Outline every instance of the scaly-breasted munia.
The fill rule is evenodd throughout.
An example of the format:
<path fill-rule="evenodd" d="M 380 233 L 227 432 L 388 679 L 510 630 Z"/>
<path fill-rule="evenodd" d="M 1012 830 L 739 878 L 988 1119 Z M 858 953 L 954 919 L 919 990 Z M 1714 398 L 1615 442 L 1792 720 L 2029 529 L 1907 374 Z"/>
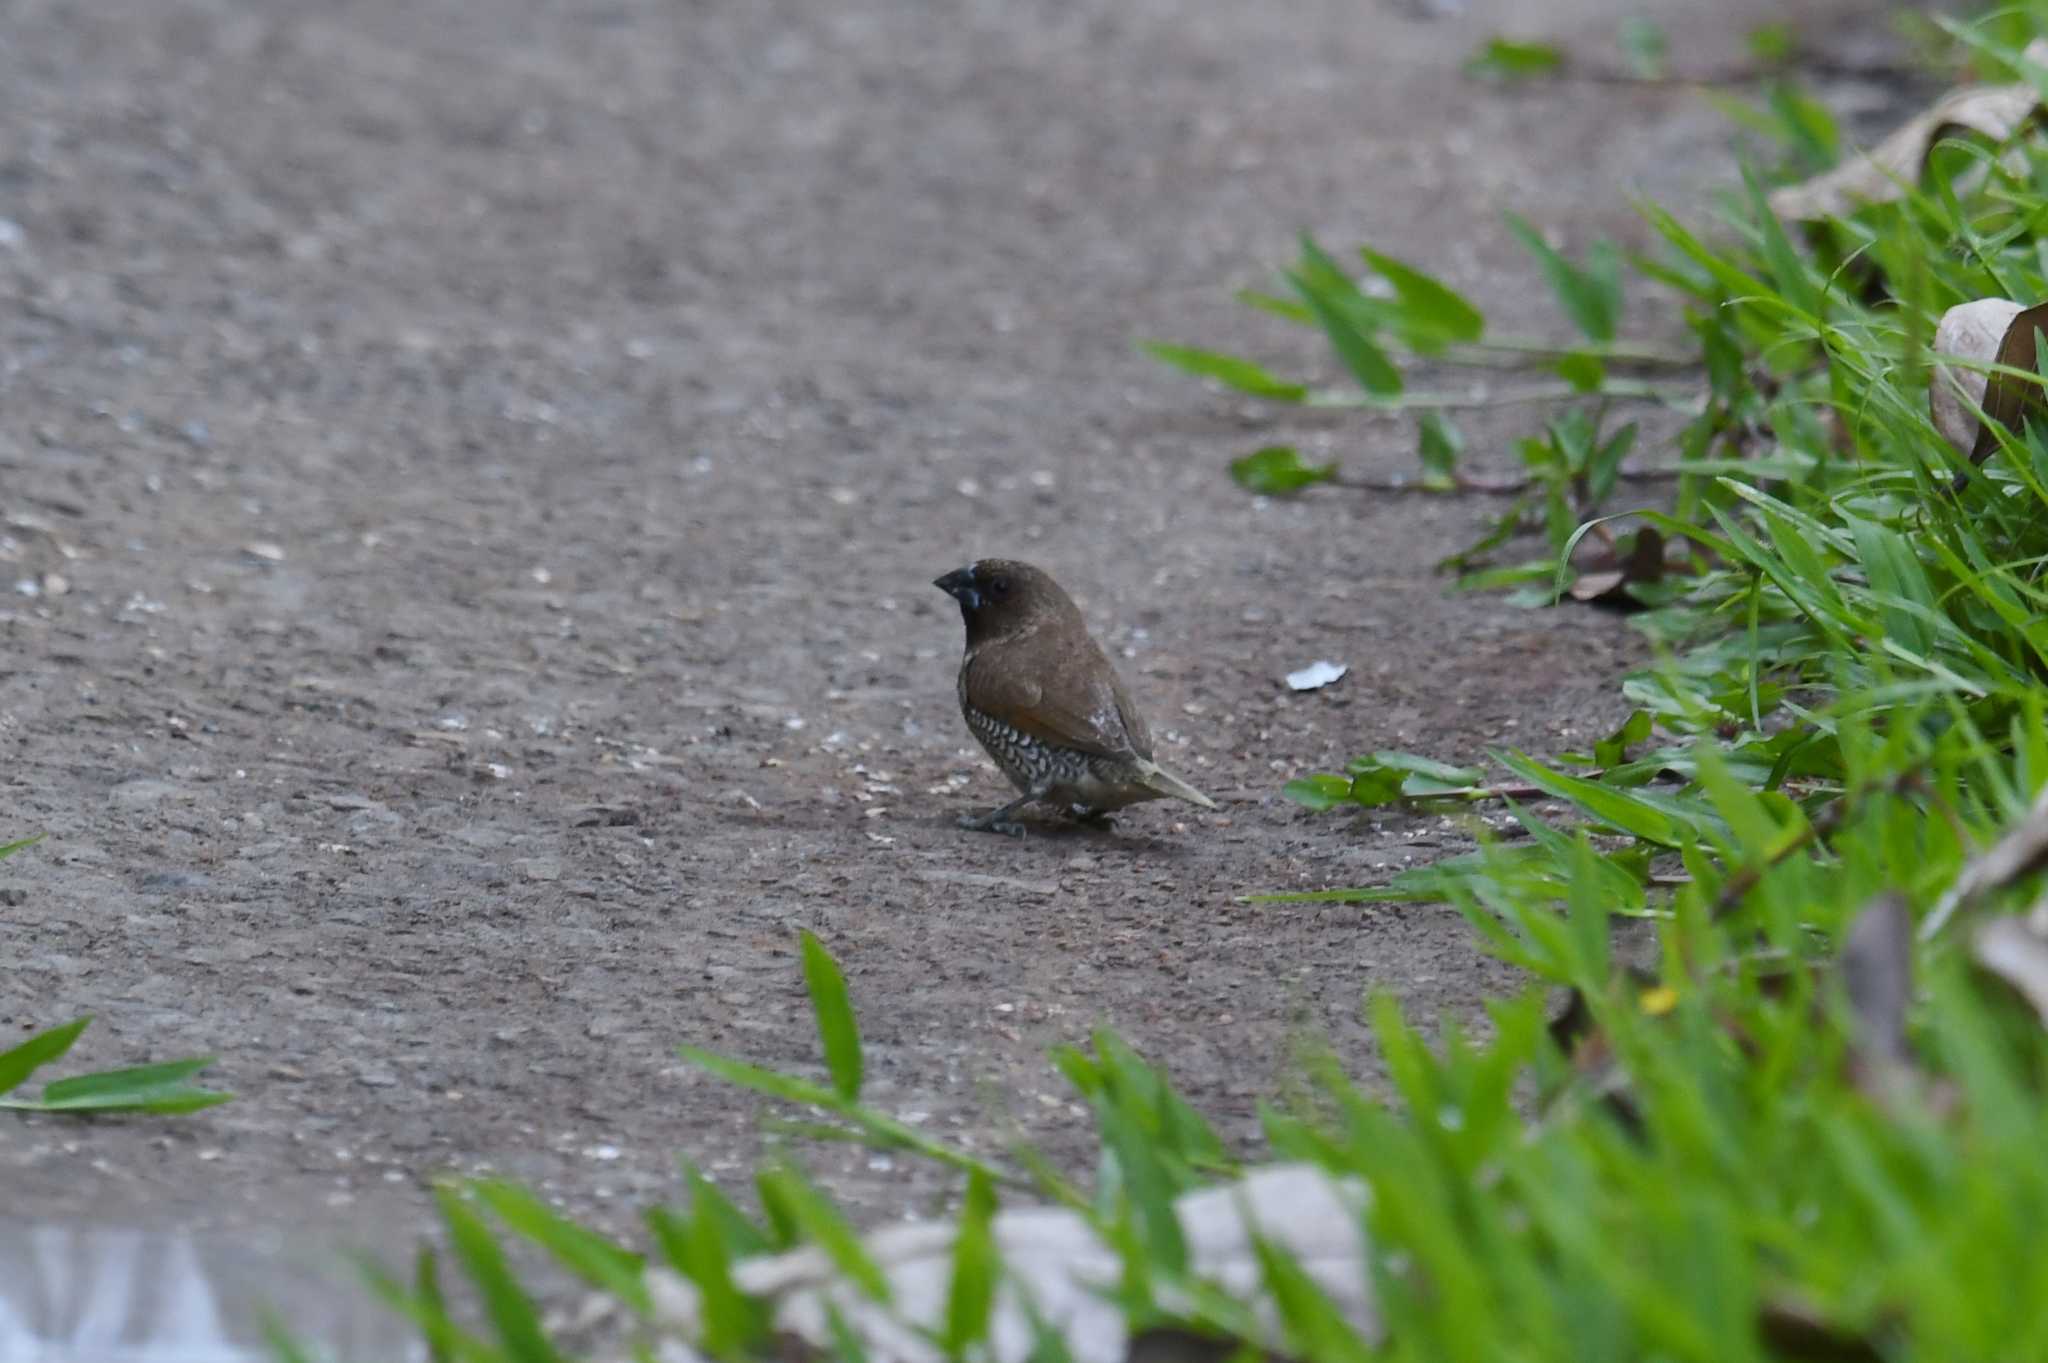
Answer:
<path fill-rule="evenodd" d="M 1042 570 L 1021 562 L 989 558 L 936 579 L 935 585 L 959 601 L 967 642 L 956 689 L 970 731 L 1021 793 L 1017 799 L 988 813 L 961 817 L 960 826 L 1021 836 L 1024 828 L 1011 817 L 1027 804 L 1042 802 L 1063 806 L 1077 818 L 1092 819 L 1135 802 L 1171 796 L 1212 809 L 1215 802 L 1153 761 L 1150 733 L 1106 655 L 1090 634 L 1081 613 L 1066 592 Z"/>

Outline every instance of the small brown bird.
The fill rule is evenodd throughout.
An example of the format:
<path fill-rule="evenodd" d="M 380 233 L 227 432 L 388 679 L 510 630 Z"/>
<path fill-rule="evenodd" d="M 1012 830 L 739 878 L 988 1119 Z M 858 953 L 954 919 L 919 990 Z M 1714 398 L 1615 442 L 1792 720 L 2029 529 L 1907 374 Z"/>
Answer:
<path fill-rule="evenodd" d="M 1045 802 L 1062 806 L 1079 819 L 1095 819 L 1131 803 L 1172 796 L 1211 809 L 1215 802 L 1153 761 L 1150 734 L 1108 658 L 1089 633 L 1081 613 L 1064 590 L 1039 568 L 1013 560 L 987 559 L 939 577 L 934 584 L 960 602 L 967 642 L 957 685 L 962 712 L 972 733 L 1022 795 L 989 813 L 961 817 L 960 826 L 1021 836 L 1024 828 L 1011 817 L 1027 804 Z"/>

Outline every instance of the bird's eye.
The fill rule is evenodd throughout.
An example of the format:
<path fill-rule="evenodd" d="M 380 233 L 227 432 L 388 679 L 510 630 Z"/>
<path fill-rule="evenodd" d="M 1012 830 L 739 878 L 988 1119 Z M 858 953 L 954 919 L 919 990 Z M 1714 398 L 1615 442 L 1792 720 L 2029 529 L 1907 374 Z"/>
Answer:
<path fill-rule="evenodd" d="M 988 592 L 992 598 L 1001 599 L 1007 596 L 1010 589 L 1010 581 L 1006 576 L 998 575 L 991 579 L 988 585 Z"/>

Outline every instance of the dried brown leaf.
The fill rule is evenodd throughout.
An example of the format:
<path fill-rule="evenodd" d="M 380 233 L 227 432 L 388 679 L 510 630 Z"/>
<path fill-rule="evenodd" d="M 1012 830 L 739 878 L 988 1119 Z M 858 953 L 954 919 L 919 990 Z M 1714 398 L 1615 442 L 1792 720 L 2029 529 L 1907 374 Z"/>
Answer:
<path fill-rule="evenodd" d="M 2044 1023 L 2048 1025 L 2048 938 L 2022 918 L 2001 917 L 1985 922 L 1972 937 L 1972 955 L 1978 964 L 2010 985 L 2033 1007 Z"/>
<path fill-rule="evenodd" d="M 1895 201 L 1921 179 L 1934 146 L 1956 133 L 1974 133 L 2001 145 L 2035 120 L 2040 110 L 2040 94 L 2029 84 L 1963 87 L 1949 91 L 1870 150 L 1804 182 L 1780 188 L 1769 195 L 1769 209 L 1783 221 L 1806 222 L 1849 215 L 1864 204 Z M 2048 40 L 2038 40 L 2025 51 L 2028 59 L 2048 64 Z"/>
<path fill-rule="evenodd" d="M 1921 925 L 1920 936 L 1924 941 L 1937 934 L 1953 914 L 1986 894 L 2005 887 L 2048 864 L 2048 787 L 2044 787 L 2027 815 L 2007 831 L 1999 841 L 1966 864 L 1949 889 Z"/>
<path fill-rule="evenodd" d="M 1936 428 L 1960 453 L 1973 454 L 1982 432 L 1978 413 L 1983 410 L 1989 373 L 1985 367 L 1995 362 L 2016 319 L 2027 309 L 2008 298 L 1977 299 L 1948 309 L 1938 322 L 1932 344 L 1936 358 L 1929 394 L 1930 414 Z M 1963 361 L 1960 366 L 1947 360 Z"/>
<path fill-rule="evenodd" d="M 2043 408 L 2043 390 L 2039 383 L 2003 370 L 2012 369 L 2031 375 L 2037 372 L 2037 337 L 2043 328 L 2048 328 L 2048 304 L 2038 304 L 2016 314 L 2009 324 L 1995 357 L 2002 371 L 1989 374 L 1981 405 L 1988 421 L 1980 426 L 1969 452 L 1973 463 L 1982 463 L 1997 446 L 1997 437 L 1989 422 L 1994 422 L 2012 431 L 2019 431 L 2026 416 Z"/>
<path fill-rule="evenodd" d="M 1621 604 L 1637 604 L 1624 589 L 1633 582 L 1654 582 L 1660 580 L 1666 568 L 1665 542 L 1661 533 L 1654 528 L 1645 526 L 1637 531 L 1628 557 L 1607 568 L 1580 572 L 1568 588 L 1569 595 L 1579 602 L 1612 601 Z"/>

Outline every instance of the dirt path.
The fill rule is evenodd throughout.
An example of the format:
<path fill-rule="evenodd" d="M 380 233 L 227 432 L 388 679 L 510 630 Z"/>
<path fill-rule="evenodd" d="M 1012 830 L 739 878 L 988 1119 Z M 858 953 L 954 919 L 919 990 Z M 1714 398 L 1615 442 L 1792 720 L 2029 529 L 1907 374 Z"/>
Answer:
<path fill-rule="evenodd" d="M 1008 1122 L 1070 1154 L 1086 1132 L 1041 1055 L 1106 1020 L 1171 1067 L 1190 1098 L 1242 1137 L 1301 1033 L 1324 1033 L 1372 1074 L 1361 992 L 1392 986 L 1421 1014 L 1464 1013 L 1507 981 L 1444 910 L 1257 909 L 1244 891 L 1360 883 L 1443 845 L 1437 820 L 1311 821 L 1276 797 L 1283 777 L 1379 745 L 1471 758 L 1496 741 L 1548 751 L 1617 717 L 1609 681 L 1636 649 L 1618 618 L 1449 597 L 1429 565 L 1476 525 L 1484 505 L 1333 496 L 1256 506 L 1219 470 L 1271 431 L 1133 353 L 1138 334 L 1313 355 L 1228 302 L 1307 227 L 1438 267 L 1518 331 L 1558 325 L 1497 218 L 1510 205 L 1576 243 L 1597 230 L 1639 241 L 1625 191 L 1676 192 L 1727 172 L 1725 122 L 1682 92 L 1581 84 L 1497 94 L 1458 81 L 1457 61 L 1512 8 L 1521 27 L 1608 49 L 1619 6 L 1491 4 L 1433 24 L 1349 0 L 1263 5 L 618 0 L 610 5 L 23 1 L 0 52 L 0 336 L 0 834 L 51 834 L 0 872 L 0 1025 L 12 1032 L 95 1011 L 82 1058 L 103 1065 L 209 1050 L 240 1101 L 188 1122 L 0 1122 L 0 1181 L 10 1215 L 417 1227 L 436 1171 L 492 1169 L 534 1181 L 607 1223 L 670 1188 L 678 1151 L 736 1175 L 759 1150 L 754 1108 L 672 1058 L 685 1040 L 786 1067 L 815 1055 L 792 945 L 810 927 L 841 956 L 863 1015 L 876 1100 L 986 1148 Z M 952 821 L 1002 793 L 951 705 L 959 623 L 931 577 L 994 551 L 1054 566 L 1114 648 L 1173 765 L 1228 800 L 1223 813 L 1135 810 L 1112 835 L 967 836 Z M 1682 61 L 1714 64 L 1782 3 L 1656 4 Z M 848 1151 L 817 1162 L 870 1217 L 930 1207 L 934 1180 Z M 1364 472 L 1405 467 L 1408 428 L 1365 421 L 1306 432 Z M 1330 694 L 1291 698 L 1275 677 L 1321 656 L 1354 669 Z M 1471 422 L 1482 448 L 1515 425 Z"/>

